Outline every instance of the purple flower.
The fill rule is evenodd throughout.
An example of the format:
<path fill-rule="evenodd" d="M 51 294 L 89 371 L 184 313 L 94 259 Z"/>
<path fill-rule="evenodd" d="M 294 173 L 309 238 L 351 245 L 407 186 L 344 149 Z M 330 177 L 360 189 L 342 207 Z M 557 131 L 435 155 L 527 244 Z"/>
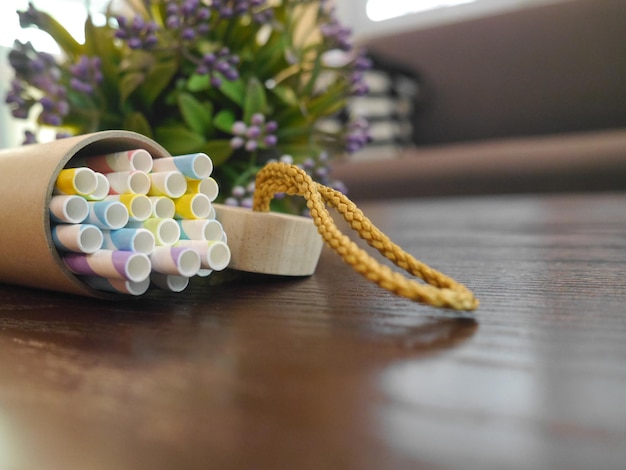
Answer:
<path fill-rule="evenodd" d="M 222 84 L 221 76 L 230 81 L 238 80 L 239 74 L 235 66 L 239 64 L 240 60 L 238 56 L 231 54 L 229 48 L 222 48 L 216 53 L 208 53 L 203 56 L 200 63 L 196 69 L 196 73 L 200 75 L 209 75 L 212 85 L 218 87 Z"/>
<path fill-rule="evenodd" d="M 265 149 L 273 147 L 278 143 L 278 139 L 275 133 L 278 129 L 278 124 L 274 121 L 266 122 L 265 116 L 259 112 L 252 115 L 250 125 L 248 125 L 242 121 L 237 121 L 232 125 L 231 130 L 234 137 L 230 140 L 231 147 L 237 149 L 242 147 L 249 152 L 253 152 L 259 149 Z"/>
<path fill-rule="evenodd" d="M 115 33 L 115 37 L 126 42 L 131 49 L 143 49 L 147 50 L 151 49 L 157 44 L 158 40 L 156 33 L 158 29 L 156 23 L 149 21 L 145 21 L 140 15 L 136 15 L 129 24 L 127 17 L 119 16 L 116 17 L 118 27 Z"/>
<path fill-rule="evenodd" d="M 83 55 L 79 57 L 76 63 L 73 64 L 68 68 L 73 77 L 70 80 L 70 87 L 75 90 L 85 94 L 92 94 L 94 90 L 103 80 L 103 75 L 101 71 L 101 59 L 98 57 L 90 57 Z"/>
<path fill-rule="evenodd" d="M 210 9 L 198 0 L 170 0 L 166 6 L 166 15 L 165 22 L 167 29 L 176 34 L 180 37 L 181 41 L 188 43 L 207 33 L 209 29 L 208 21 L 211 17 L 211 13 Z"/>

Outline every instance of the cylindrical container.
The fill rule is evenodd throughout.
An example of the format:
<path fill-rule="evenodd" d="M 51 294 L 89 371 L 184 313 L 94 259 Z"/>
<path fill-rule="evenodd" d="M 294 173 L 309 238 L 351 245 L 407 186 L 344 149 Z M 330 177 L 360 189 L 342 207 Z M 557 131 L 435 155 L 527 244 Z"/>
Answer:
<path fill-rule="evenodd" d="M 152 140 L 130 131 L 106 131 L 63 139 L 44 144 L 29 145 L 0 151 L 0 173 L 2 180 L 0 187 L 0 220 L 11 222 L 0 224 L 0 282 L 105 298 L 117 298 L 117 296 L 94 289 L 67 268 L 53 242 L 51 231 L 51 201 L 56 180 L 61 170 L 72 165 L 74 159 L 140 148 L 147 150 L 154 158 L 170 157 L 169 152 Z"/>
<path fill-rule="evenodd" d="M 170 158 L 164 158 L 154 162 L 153 167 L 153 172 L 179 171 L 186 177 L 199 180 L 209 177 L 212 173 L 213 167 L 212 161 L 209 156 L 204 153 L 192 153 L 194 154 L 181 155 Z"/>

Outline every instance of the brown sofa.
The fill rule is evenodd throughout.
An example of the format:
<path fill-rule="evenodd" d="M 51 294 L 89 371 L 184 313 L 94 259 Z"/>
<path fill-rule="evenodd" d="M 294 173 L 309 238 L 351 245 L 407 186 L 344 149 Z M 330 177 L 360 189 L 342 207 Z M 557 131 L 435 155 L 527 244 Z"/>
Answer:
<path fill-rule="evenodd" d="M 334 175 L 347 184 L 354 199 L 510 192 L 602 190 L 626 189 L 626 2 L 622 0 L 567 0 L 445 25 L 390 35 L 370 40 L 365 45 L 376 54 L 412 68 L 423 78 L 421 99 L 413 121 L 413 146 L 400 152 L 380 151 L 375 159 L 354 158 L 335 164 Z"/>

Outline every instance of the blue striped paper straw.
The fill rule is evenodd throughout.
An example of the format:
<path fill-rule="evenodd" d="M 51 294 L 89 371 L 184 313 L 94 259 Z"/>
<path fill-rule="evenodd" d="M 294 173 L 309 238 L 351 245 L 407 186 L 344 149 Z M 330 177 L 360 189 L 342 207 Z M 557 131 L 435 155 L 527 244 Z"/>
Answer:
<path fill-rule="evenodd" d="M 84 253 L 93 253 L 101 249 L 103 242 L 103 232 L 97 227 L 90 224 L 63 224 L 52 227 L 51 233 L 53 242 L 58 249 L 65 251 Z"/>
<path fill-rule="evenodd" d="M 171 157 L 154 159 L 153 164 L 153 172 L 178 171 L 187 177 L 200 180 L 209 177 L 213 170 L 213 164 L 211 158 L 204 153 L 194 153 L 190 154 L 182 155 Z"/>
<path fill-rule="evenodd" d="M 109 229 L 113 230 L 121 228 L 127 224 L 129 219 L 129 215 L 126 206 L 120 202 L 116 201 L 98 201 L 94 202 L 88 202 L 89 212 L 85 222 L 95 225 L 99 228 L 104 229 Z"/>
<path fill-rule="evenodd" d="M 63 260 L 70 271 L 77 275 L 98 276 L 113 279 L 119 279 L 140 282 L 144 280 L 149 276 L 151 268 L 151 263 L 147 254 L 127 251 L 118 251 L 102 249 L 94 253 L 90 254 L 68 253 L 63 256 Z"/>
<path fill-rule="evenodd" d="M 103 230 L 103 241 L 102 248 L 112 250 L 132 251 L 149 254 L 154 250 L 155 244 L 155 237 L 149 230 L 142 228 L 123 228 L 116 230 Z"/>

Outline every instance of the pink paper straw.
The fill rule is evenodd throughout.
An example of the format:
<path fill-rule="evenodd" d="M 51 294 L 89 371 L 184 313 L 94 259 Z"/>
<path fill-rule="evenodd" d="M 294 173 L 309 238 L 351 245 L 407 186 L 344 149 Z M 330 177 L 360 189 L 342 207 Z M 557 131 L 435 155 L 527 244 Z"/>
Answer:
<path fill-rule="evenodd" d="M 163 274 L 175 275 L 187 277 L 191 277 L 197 273 L 201 266 L 200 254 L 195 249 L 186 247 L 156 247 L 150 257 L 153 271 Z"/>

